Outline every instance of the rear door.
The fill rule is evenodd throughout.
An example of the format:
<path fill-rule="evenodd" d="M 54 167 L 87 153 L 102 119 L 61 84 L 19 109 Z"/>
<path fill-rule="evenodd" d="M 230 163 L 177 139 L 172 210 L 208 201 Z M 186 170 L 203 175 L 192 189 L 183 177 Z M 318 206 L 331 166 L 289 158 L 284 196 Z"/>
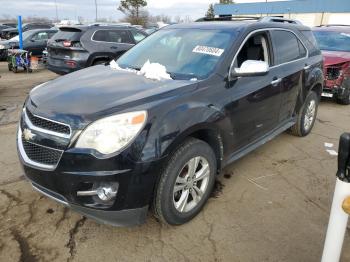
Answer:
<path fill-rule="evenodd" d="M 42 51 L 46 48 L 47 42 L 49 38 L 49 35 L 47 31 L 43 30 L 44 31 L 39 31 L 34 34 L 33 34 L 31 38 L 27 40 L 26 44 L 25 49 L 32 53 L 32 55 L 37 56 L 38 56 L 42 55 Z"/>
<path fill-rule="evenodd" d="M 291 31 L 282 29 L 270 30 L 274 53 L 274 69 L 277 73 L 282 81 L 281 84 L 281 108 L 279 114 L 279 121 L 282 122 L 290 120 L 293 116 L 297 102 L 298 94 L 300 93 L 303 86 L 304 76 L 304 70 L 308 70 L 307 60 L 308 52 L 304 45 L 295 33 Z"/>

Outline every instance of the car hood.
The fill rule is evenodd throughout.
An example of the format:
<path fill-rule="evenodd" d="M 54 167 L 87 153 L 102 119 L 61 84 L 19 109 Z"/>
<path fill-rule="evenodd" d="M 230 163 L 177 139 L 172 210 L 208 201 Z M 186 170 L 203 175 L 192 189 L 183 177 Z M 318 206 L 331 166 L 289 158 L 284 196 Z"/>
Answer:
<path fill-rule="evenodd" d="M 129 108 L 133 108 L 156 100 L 158 101 L 174 95 L 172 91 L 190 85 L 196 85 L 196 82 L 184 80 L 169 80 L 159 81 L 151 80 L 132 72 L 116 70 L 111 69 L 110 66 L 100 65 L 78 71 L 58 78 L 42 85 L 37 88 L 30 93 L 30 102 L 27 103 L 33 113 L 58 121 L 75 125 L 78 123 L 83 125 L 100 118 Z M 156 96 L 162 93 L 162 97 Z"/>
<path fill-rule="evenodd" d="M 322 51 L 322 53 L 324 57 L 324 65 L 327 66 L 331 65 L 338 64 L 350 61 L 350 52 L 329 51 Z"/>

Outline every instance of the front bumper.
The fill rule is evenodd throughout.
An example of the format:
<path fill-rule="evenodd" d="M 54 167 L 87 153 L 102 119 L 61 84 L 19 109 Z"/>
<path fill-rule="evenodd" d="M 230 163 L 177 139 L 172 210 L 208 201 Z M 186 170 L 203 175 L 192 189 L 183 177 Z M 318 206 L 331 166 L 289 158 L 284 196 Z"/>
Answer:
<path fill-rule="evenodd" d="M 74 148 L 69 148 L 63 149 L 57 165 L 53 166 L 40 165 L 34 161 L 27 155 L 23 145 L 26 143 L 33 144 L 37 147 L 42 146 L 49 149 L 55 145 L 50 143 L 54 140 L 54 135 L 43 133 L 41 130 L 31 126 L 24 110 L 18 132 L 17 141 L 18 154 L 26 176 L 30 181 L 35 189 L 74 210 L 100 222 L 118 226 L 131 226 L 141 224 L 145 222 L 149 204 L 152 198 L 155 184 L 161 160 L 150 162 L 140 162 L 136 161 L 132 154 L 136 150 L 132 146 L 124 152 L 108 159 L 99 159 L 88 151 L 77 150 Z M 104 203 L 98 200 L 96 196 L 78 196 L 77 191 L 83 191 L 92 190 L 94 185 L 101 183 L 118 183 L 118 191 L 115 200 L 111 203 Z M 32 138 L 25 138 L 24 129 L 31 130 Z M 59 141 L 63 141 L 66 138 L 60 138 Z"/>
<path fill-rule="evenodd" d="M 140 208 L 130 209 L 118 211 L 111 211 L 97 210 L 80 206 L 79 205 L 71 204 L 62 196 L 56 193 L 42 187 L 34 183 L 32 183 L 33 188 L 40 193 L 66 206 L 79 213 L 100 223 L 105 224 L 116 226 L 132 226 L 139 225 L 144 223 L 146 219 L 148 211 L 148 206 Z"/>
<path fill-rule="evenodd" d="M 334 81 L 326 81 L 323 91 L 326 94 L 331 94 L 332 96 L 337 98 L 340 99 L 344 98 L 348 96 L 350 92 L 350 77 L 345 77 L 341 84 L 340 85 L 335 83 Z"/>

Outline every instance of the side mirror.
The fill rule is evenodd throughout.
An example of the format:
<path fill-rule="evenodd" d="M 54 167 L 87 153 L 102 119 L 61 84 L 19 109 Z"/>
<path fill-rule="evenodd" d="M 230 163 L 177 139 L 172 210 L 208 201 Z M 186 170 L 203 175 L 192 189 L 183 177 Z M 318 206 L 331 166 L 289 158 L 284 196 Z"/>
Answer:
<path fill-rule="evenodd" d="M 341 180 L 345 182 L 350 182 L 350 170 L 348 173 L 347 170 L 349 168 L 350 162 L 350 133 L 345 133 L 341 135 L 339 144 L 338 161 L 338 166 L 337 177 Z"/>
<path fill-rule="evenodd" d="M 234 68 L 232 72 L 231 71 L 231 76 L 234 77 L 254 76 L 261 76 L 266 75 L 269 71 L 269 66 L 267 62 L 254 60 L 247 60 L 242 63 L 242 64 L 240 68 Z"/>

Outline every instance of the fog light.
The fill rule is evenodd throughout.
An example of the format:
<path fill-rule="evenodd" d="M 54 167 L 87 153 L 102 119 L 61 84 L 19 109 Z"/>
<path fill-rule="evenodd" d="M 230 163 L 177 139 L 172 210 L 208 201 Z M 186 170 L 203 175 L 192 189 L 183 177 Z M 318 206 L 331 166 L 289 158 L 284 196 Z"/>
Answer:
<path fill-rule="evenodd" d="M 350 197 L 347 197 L 343 202 L 342 207 L 344 211 L 345 212 L 350 215 Z"/>
<path fill-rule="evenodd" d="M 119 183 L 115 182 L 109 182 L 111 183 L 106 182 L 102 183 L 98 182 L 99 183 L 94 183 L 92 188 L 91 190 L 79 191 L 77 192 L 77 196 L 87 196 L 98 197 L 98 199 L 104 201 L 102 202 L 107 202 L 111 201 L 115 199 L 118 191 Z"/>
<path fill-rule="evenodd" d="M 103 187 L 99 187 L 97 190 L 97 195 L 101 200 L 105 201 L 109 201 L 115 198 L 117 194 L 117 191 L 118 189 L 111 186 L 107 186 Z"/>

